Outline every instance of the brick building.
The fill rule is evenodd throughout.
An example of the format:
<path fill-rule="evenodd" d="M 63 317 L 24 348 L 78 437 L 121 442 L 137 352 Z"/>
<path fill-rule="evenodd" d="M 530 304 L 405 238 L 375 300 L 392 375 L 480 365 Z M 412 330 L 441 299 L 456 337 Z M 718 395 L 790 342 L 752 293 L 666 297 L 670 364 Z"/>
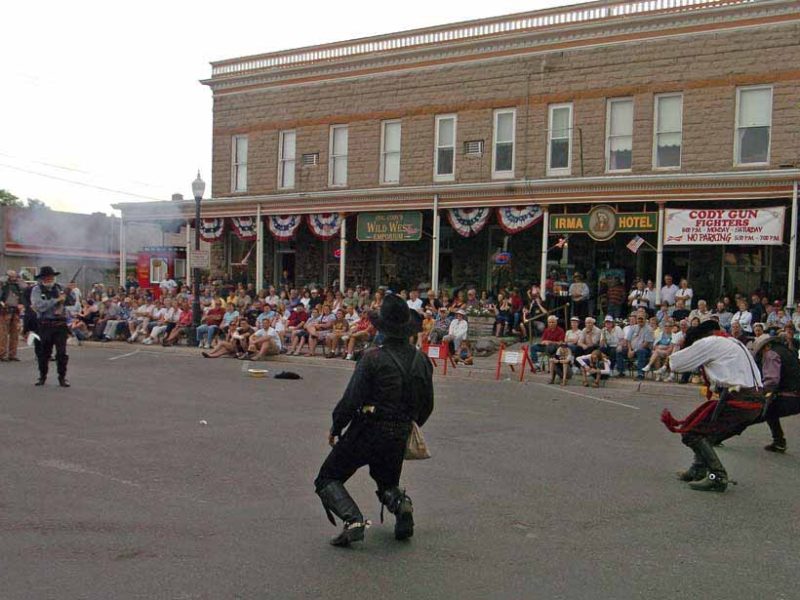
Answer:
<path fill-rule="evenodd" d="M 330 283 L 344 274 L 344 282 L 408 286 L 423 282 L 491 287 L 498 281 L 497 252 L 511 252 L 510 275 L 520 285 L 540 278 L 553 267 L 568 277 L 575 269 L 587 273 L 593 287 L 606 273 L 660 279 L 663 273 L 689 277 L 696 290 L 710 298 L 725 291 L 767 288 L 774 294 L 794 296 L 797 196 L 800 170 L 800 3 L 795 0 L 654 0 L 643 2 L 596 2 L 215 62 L 208 84 L 214 96 L 212 198 L 203 202 L 202 215 L 210 227 L 232 218 L 256 219 L 256 273 L 262 281 L 276 282 L 284 269 L 296 283 Z M 374 212 L 422 212 L 420 241 L 360 241 L 358 220 L 375 222 Z M 120 204 L 125 221 L 192 217 L 193 203 Z M 252 244 L 224 231 L 217 246 L 215 269 L 222 270 Z M 635 254 L 626 247 L 637 235 L 646 241 Z"/>

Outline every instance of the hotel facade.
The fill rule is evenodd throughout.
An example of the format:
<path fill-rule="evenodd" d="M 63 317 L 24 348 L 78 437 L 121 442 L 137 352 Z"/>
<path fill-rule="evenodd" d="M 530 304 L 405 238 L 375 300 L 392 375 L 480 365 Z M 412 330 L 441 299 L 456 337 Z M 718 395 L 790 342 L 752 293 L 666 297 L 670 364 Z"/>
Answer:
<path fill-rule="evenodd" d="M 613 273 L 630 283 L 635 275 L 661 281 L 663 274 L 688 277 L 697 294 L 711 299 L 723 292 L 768 290 L 772 296 L 795 298 L 798 182 L 800 178 L 800 2 L 793 0 L 653 0 L 642 2 L 596 2 L 427 28 L 212 63 L 210 78 L 202 82 L 213 91 L 213 167 L 210 199 L 203 200 L 201 232 L 212 243 L 211 272 L 277 284 L 285 271 L 294 284 L 432 286 L 473 285 L 481 289 L 493 288 L 502 276 L 521 286 L 541 279 L 554 268 L 567 279 L 576 270 L 586 275 L 592 288 Z M 194 201 L 121 204 L 122 221 L 194 222 Z"/>

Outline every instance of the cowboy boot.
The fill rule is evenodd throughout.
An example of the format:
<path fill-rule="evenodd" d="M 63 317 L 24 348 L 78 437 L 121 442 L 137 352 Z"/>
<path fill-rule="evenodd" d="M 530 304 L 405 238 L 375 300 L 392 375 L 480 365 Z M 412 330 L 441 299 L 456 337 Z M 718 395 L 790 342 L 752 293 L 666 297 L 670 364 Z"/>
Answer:
<path fill-rule="evenodd" d="M 705 464 L 708 470 L 706 475 L 702 480 L 689 482 L 689 487 L 694 490 L 701 491 L 707 491 L 724 492 L 728 484 L 728 476 L 711 443 L 704 437 L 700 437 L 692 443 L 692 448 Z"/>
<path fill-rule="evenodd" d="M 414 529 L 413 508 L 411 499 L 405 493 L 405 491 L 397 487 L 393 487 L 386 490 L 381 493 L 376 492 L 381 502 L 396 518 L 395 529 L 395 538 L 398 540 L 404 540 L 413 536 Z"/>
<path fill-rule="evenodd" d="M 772 418 L 766 419 L 773 439 L 772 443 L 764 447 L 764 449 L 770 452 L 781 453 L 786 453 L 786 442 L 783 430 L 780 423 L 780 418 Z"/>
<path fill-rule="evenodd" d="M 70 387 L 70 384 L 66 378 L 67 368 L 67 364 L 69 359 L 67 355 L 62 355 L 57 358 L 57 363 L 58 381 L 60 387 Z"/>
<path fill-rule="evenodd" d="M 700 456 L 695 452 L 695 457 L 691 466 L 685 471 L 678 472 L 677 476 L 679 480 L 687 482 L 698 481 L 704 479 L 708 473 L 708 469 Z"/>
<path fill-rule="evenodd" d="M 322 502 L 329 520 L 335 525 L 334 515 L 344 522 L 344 527 L 341 533 L 330 540 L 331 545 L 346 547 L 353 542 L 362 541 L 365 536 L 365 531 L 367 524 L 359 508 L 340 481 L 332 481 L 317 492 Z"/>

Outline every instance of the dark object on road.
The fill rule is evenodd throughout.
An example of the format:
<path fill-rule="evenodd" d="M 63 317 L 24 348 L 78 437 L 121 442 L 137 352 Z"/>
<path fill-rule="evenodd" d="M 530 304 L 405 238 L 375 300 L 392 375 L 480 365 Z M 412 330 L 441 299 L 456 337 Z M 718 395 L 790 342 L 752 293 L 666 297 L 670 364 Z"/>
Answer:
<path fill-rule="evenodd" d="M 289 371 L 282 371 L 275 374 L 273 378 L 279 379 L 283 379 L 298 380 L 303 378 L 299 374 Z"/>

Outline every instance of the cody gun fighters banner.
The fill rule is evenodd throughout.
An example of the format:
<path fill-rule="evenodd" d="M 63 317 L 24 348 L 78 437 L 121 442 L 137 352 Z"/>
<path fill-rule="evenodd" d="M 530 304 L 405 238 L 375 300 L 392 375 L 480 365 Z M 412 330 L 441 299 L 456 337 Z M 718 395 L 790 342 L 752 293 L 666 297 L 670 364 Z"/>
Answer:
<path fill-rule="evenodd" d="M 783 239 L 785 207 L 771 207 L 767 208 L 713 209 L 665 209 L 664 245 L 706 245 L 729 244 L 754 245 L 780 245 Z"/>

